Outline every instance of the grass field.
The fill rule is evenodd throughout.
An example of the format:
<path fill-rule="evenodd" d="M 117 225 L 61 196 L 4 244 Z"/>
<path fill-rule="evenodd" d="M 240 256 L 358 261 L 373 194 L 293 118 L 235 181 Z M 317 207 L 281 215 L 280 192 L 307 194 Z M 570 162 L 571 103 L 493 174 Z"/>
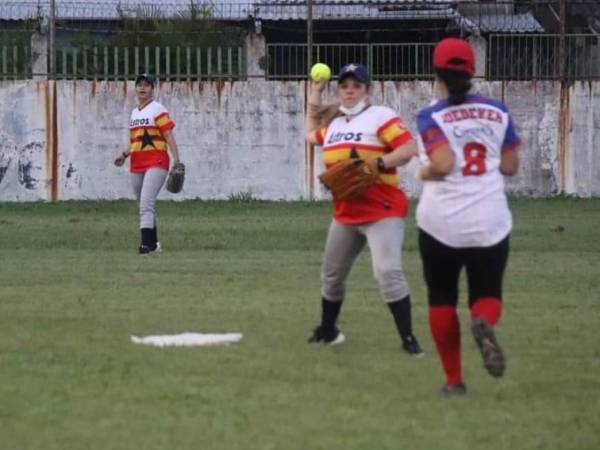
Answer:
<path fill-rule="evenodd" d="M 305 341 L 319 316 L 319 264 L 329 217 L 329 205 L 320 203 L 191 202 L 159 204 L 160 236 L 165 252 L 155 257 L 137 257 L 136 209 L 133 202 L 73 202 L 54 204 L 0 204 L 0 450 L 44 449 L 369 450 L 549 450 L 600 449 L 600 200 L 553 199 L 511 201 L 516 225 L 505 286 L 506 307 L 499 334 L 509 358 L 506 377 L 496 381 L 485 373 L 470 334 L 463 334 L 464 371 L 469 391 L 467 398 L 444 399 L 436 393 L 444 379 L 428 332 L 426 302 L 412 217 L 405 245 L 405 265 L 412 290 L 415 329 L 428 355 L 419 361 L 402 354 L 392 321 L 372 281 L 368 253 L 361 256 L 351 275 L 348 297 L 340 318 L 348 342 L 334 348 L 309 346 Z M 230 348 L 160 349 L 130 344 L 129 336 L 185 332 L 244 332 L 243 342 Z M 467 315 L 463 297 L 460 309 L 464 332 Z"/>

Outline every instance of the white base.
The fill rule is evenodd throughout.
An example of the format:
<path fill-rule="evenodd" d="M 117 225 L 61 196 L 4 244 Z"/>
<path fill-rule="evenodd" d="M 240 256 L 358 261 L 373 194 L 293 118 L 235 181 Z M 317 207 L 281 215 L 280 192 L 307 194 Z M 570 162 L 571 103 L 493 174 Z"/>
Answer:
<path fill-rule="evenodd" d="M 177 346 L 193 347 L 198 346 L 210 346 L 227 345 L 238 342 L 243 338 L 242 333 L 209 334 L 193 333 L 183 333 L 175 335 L 154 335 L 142 337 L 135 336 L 131 336 L 131 342 L 138 344 L 150 345 L 158 347 Z"/>

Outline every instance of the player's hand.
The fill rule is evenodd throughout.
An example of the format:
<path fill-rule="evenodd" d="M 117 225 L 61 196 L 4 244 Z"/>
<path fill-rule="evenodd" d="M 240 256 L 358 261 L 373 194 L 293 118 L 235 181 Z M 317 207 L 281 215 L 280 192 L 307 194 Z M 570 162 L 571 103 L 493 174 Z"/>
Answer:
<path fill-rule="evenodd" d="M 114 165 L 117 167 L 121 167 L 125 163 L 126 157 L 122 154 L 121 153 L 114 161 Z"/>
<path fill-rule="evenodd" d="M 312 81 L 310 83 L 310 88 L 312 92 L 321 93 L 323 92 L 329 81 L 325 81 L 318 81 L 320 82 Z"/>

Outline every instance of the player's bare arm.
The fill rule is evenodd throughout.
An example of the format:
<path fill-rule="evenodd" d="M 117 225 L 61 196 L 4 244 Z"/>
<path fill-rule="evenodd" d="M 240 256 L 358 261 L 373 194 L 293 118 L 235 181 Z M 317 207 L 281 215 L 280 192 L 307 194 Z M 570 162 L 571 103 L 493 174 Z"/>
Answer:
<path fill-rule="evenodd" d="M 385 168 L 390 168 L 402 166 L 408 163 L 413 157 L 417 156 L 418 151 L 416 143 L 414 140 L 408 142 L 399 146 L 391 152 L 381 157 Z"/>
<path fill-rule="evenodd" d="M 178 147 L 173 133 L 171 130 L 167 130 L 162 133 L 168 145 L 168 149 L 170 153 L 174 163 L 179 161 L 179 156 Z"/>
<path fill-rule="evenodd" d="M 322 93 L 327 83 L 326 81 L 316 82 L 312 81 L 310 84 L 309 93 L 305 123 L 305 137 L 308 142 L 312 144 L 317 144 L 316 131 L 319 126 L 318 111 L 322 104 L 322 98 L 321 100 Z"/>
<path fill-rule="evenodd" d="M 434 150 L 429 157 L 431 161 L 429 165 L 422 167 L 420 170 L 419 178 L 424 180 L 437 181 L 441 180 L 452 171 L 455 163 L 454 154 L 448 145 L 444 144 Z"/>
<path fill-rule="evenodd" d="M 500 171 L 503 175 L 508 176 L 514 176 L 518 171 L 519 166 L 518 155 L 520 147 L 503 152 L 501 156 Z"/>

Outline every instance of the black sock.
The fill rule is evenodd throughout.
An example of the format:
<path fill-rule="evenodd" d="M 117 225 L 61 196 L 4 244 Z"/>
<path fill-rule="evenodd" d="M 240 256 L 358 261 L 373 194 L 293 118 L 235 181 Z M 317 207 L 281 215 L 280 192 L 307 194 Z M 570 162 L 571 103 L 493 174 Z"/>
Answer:
<path fill-rule="evenodd" d="M 141 235 L 142 245 L 147 247 L 154 248 L 156 245 L 154 241 L 153 240 L 153 229 L 149 228 L 141 228 Z"/>
<path fill-rule="evenodd" d="M 412 328 L 411 309 L 410 294 L 402 299 L 389 303 L 388 306 L 392 314 L 399 334 L 403 341 L 404 341 L 408 338 L 412 337 Z"/>
<path fill-rule="evenodd" d="M 325 329 L 332 329 L 335 325 L 342 305 L 342 301 L 335 302 L 322 298 L 322 316 L 321 327 Z"/>
<path fill-rule="evenodd" d="M 157 228 L 156 226 L 150 230 L 152 230 L 152 241 L 155 246 L 158 241 L 157 234 Z"/>

